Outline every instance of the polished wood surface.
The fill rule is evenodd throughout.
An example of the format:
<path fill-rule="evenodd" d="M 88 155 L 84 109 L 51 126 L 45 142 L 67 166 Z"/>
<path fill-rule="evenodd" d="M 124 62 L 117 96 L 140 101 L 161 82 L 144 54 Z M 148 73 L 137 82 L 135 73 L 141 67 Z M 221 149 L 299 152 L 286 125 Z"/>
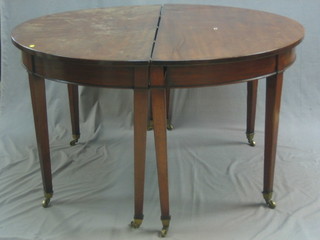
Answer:
<path fill-rule="evenodd" d="M 52 182 L 51 163 L 50 153 L 49 146 L 48 125 L 47 116 L 46 97 L 45 88 L 45 82 L 43 78 L 36 76 L 32 74 L 29 74 L 29 81 L 31 97 L 33 109 L 34 121 L 36 137 L 38 147 L 38 151 L 39 159 L 40 164 L 44 190 L 45 194 L 52 194 L 53 192 Z"/>
<path fill-rule="evenodd" d="M 78 86 L 73 84 L 68 84 L 68 93 L 69 101 L 70 113 L 71 119 L 72 133 L 75 138 L 80 137 L 79 115 L 79 99 Z"/>
<path fill-rule="evenodd" d="M 166 234 L 170 219 L 166 129 L 168 108 L 166 101 L 169 89 L 173 88 L 221 85 L 248 81 L 248 90 L 247 133 L 254 130 L 257 86 L 259 78 L 267 78 L 265 135 L 264 176 L 263 194 L 269 207 L 275 207 L 272 198 L 276 151 L 283 73 L 296 59 L 295 47 L 302 41 L 304 34 L 303 27 L 294 20 L 273 14 L 259 11 L 227 7 L 166 4 L 162 5 L 125 7 L 85 10 L 51 15 L 28 21 L 16 27 L 12 34 L 12 41 L 22 52 L 22 60 L 29 74 L 29 78 L 43 182 L 46 200 L 52 195 L 52 184 L 46 110 L 44 78 L 73 84 L 115 88 L 130 88 L 134 90 L 134 126 L 135 216 L 132 226 L 139 227 L 143 217 L 143 203 L 147 118 L 147 109 L 150 104 L 148 95 L 151 91 L 152 107 L 161 210 L 161 217 L 163 224 L 162 236 Z M 69 94 L 73 133 L 79 133 L 77 87 L 69 84 Z"/>
<path fill-rule="evenodd" d="M 257 100 L 258 80 L 255 80 L 247 82 L 247 124 L 246 133 L 249 134 L 253 134 L 255 131 L 254 132 L 255 126 L 256 106 Z"/>
<path fill-rule="evenodd" d="M 265 129 L 265 145 L 264 176 L 264 193 L 269 193 L 273 191 L 273 187 L 274 173 L 276 152 L 279 121 L 279 117 L 281 98 L 282 89 L 283 81 L 283 73 L 280 73 L 267 78 L 266 87 L 266 106 Z"/>
<path fill-rule="evenodd" d="M 84 60 L 108 62 L 128 62 L 141 63 L 149 62 L 155 34 L 157 27 L 161 6 L 130 6 L 126 7 L 114 8 L 93 9 L 54 14 L 34 19 L 26 22 L 21 25 L 16 27 L 12 34 L 13 41 L 17 42 L 16 46 L 27 52 L 43 57 L 75 59 L 75 61 Z"/>
<path fill-rule="evenodd" d="M 161 20 L 157 37 L 157 42 L 152 56 L 153 62 L 167 62 L 170 64 L 189 64 L 200 62 L 202 65 L 205 61 L 212 62 L 228 62 L 253 58 L 259 58 L 274 54 L 293 47 L 299 43 L 303 36 L 303 27 L 298 23 L 288 18 L 273 14 L 254 10 L 218 6 L 194 5 L 164 5 L 161 12 Z"/>
<path fill-rule="evenodd" d="M 146 134 L 148 114 L 148 105 L 149 91 L 146 89 L 136 89 L 134 92 L 134 173 L 135 171 L 134 178 L 135 206 L 134 219 L 143 219 L 143 208 L 144 188 L 145 170 L 146 148 Z"/>
<path fill-rule="evenodd" d="M 166 137 L 167 119 L 166 88 L 155 88 L 151 90 L 153 115 L 155 144 L 157 161 L 158 179 L 161 210 L 161 218 L 170 217 L 169 208 L 169 202 L 168 179 L 168 175 L 167 152 L 167 135 Z M 151 81 L 165 82 L 165 75 L 161 67 L 155 67 L 151 69 L 151 73 L 150 77 Z"/>

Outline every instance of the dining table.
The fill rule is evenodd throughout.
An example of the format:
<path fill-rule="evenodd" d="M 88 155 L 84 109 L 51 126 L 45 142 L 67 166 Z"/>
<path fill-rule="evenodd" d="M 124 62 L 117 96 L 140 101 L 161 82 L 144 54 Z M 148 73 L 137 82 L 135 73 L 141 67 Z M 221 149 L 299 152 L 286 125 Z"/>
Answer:
<path fill-rule="evenodd" d="M 130 226 L 137 228 L 142 224 L 145 175 L 146 150 L 149 106 L 151 105 L 157 167 L 162 227 L 159 236 L 166 237 L 170 223 L 168 165 L 167 153 L 168 93 L 171 89 L 192 88 L 215 86 L 247 82 L 247 122 L 246 133 L 249 145 L 254 146 L 254 131 L 258 81 L 266 78 L 264 162 L 264 168 L 262 192 L 266 205 L 274 209 L 276 205 L 272 197 L 274 178 L 281 97 L 284 71 L 293 64 L 296 58 L 296 47 L 304 37 L 304 27 L 293 19 L 271 13 L 255 10 L 211 5 L 161 4 L 157 5 L 127 6 L 79 10 L 52 14 L 29 20 L 15 27 L 12 33 L 12 42 L 21 52 L 23 65 L 28 73 L 37 143 L 44 193 L 43 207 L 48 207 L 53 194 L 45 84 L 47 80 L 60 82 L 68 86 L 73 139 L 70 145 L 75 145 L 80 138 L 79 121 L 79 101 L 78 86 L 90 86 L 106 88 L 133 89 L 133 100 L 127 104 L 133 104 L 134 157 L 134 216 Z M 212 155 L 214 159 L 214 147 Z"/>

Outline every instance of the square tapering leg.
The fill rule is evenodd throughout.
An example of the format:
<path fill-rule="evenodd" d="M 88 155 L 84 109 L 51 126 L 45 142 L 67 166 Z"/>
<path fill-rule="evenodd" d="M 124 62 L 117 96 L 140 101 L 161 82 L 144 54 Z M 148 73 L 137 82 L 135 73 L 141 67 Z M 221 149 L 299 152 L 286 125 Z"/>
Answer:
<path fill-rule="evenodd" d="M 246 133 L 249 145 L 251 146 L 255 146 L 254 136 L 255 132 L 255 124 L 256 110 L 257 96 L 258 80 L 255 80 L 247 82 L 247 124 Z"/>
<path fill-rule="evenodd" d="M 264 165 L 264 182 L 263 195 L 267 204 L 271 208 L 275 208 L 275 204 L 272 200 L 273 186 L 276 155 L 278 133 L 279 119 L 280 108 L 282 88 L 283 78 L 283 73 L 278 73 L 278 74 L 268 77 L 266 83 L 266 98 L 265 133 L 265 142 Z"/>
<path fill-rule="evenodd" d="M 166 88 L 160 88 L 151 90 L 153 115 L 154 125 L 154 132 L 156 151 L 158 178 L 159 190 L 161 210 L 161 219 L 163 224 L 163 228 L 161 232 L 161 236 L 166 236 L 169 226 L 170 219 L 169 204 L 169 195 L 168 174 L 167 151 L 167 141 L 166 130 L 167 126 L 166 95 Z"/>
<path fill-rule="evenodd" d="M 80 138 L 79 116 L 79 101 L 78 86 L 73 84 L 68 84 L 68 92 L 69 102 L 71 121 L 72 131 L 72 135 L 73 139 L 70 143 L 71 146 L 73 146 L 77 143 L 79 138 Z"/>
<path fill-rule="evenodd" d="M 146 148 L 146 136 L 147 132 L 148 112 L 148 103 L 149 89 L 135 89 L 134 92 L 134 180 L 135 208 L 134 219 L 131 223 L 132 228 L 137 228 L 141 225 L 143 218 L 143 208 L 144 192 L 145 170 Z"/>
<path fill-rule="evenodd" d="M 53 193 L 52 181 L 51 166 L 48 131 L 47 114 L 46 102 L 45 83 L 45 79 L 29 73 L 29 82 L 32 104 L 34 119 L 35 128 L 37 143 L 40 164 L 44 191 L 45 198 L 42 203 L 43 207 L 48 207 L 51 198 Z"/>

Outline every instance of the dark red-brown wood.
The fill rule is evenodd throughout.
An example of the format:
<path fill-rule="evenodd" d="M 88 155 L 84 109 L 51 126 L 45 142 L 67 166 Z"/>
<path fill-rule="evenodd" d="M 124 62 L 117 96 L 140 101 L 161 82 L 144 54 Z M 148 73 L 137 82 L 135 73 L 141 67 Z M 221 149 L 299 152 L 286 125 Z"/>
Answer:
<path fill-rule="evenodd" d="M 166 88 L 155 88 L 151 90 L 152 106 L 153 111 L 154 131 L 155 144 L 157 161 L 158 176 L 159 188 L 160 201 L 161 209 L 161 218 L 170 218 L 169 205 L 168 173 L 167 152 L 167 140 L 166 131 L 167 125 L 166 92 Z M 160 67 L 151 68 L 150 76 L 151 82 L 163 83 L 165 80 L 163 69 Z"/>
<path fill-rule="evenodd" d="M 135 202 L 135 206 L 134 219 L 143 219 L 143 205 L 144 189 L 145 169 L 146 147 L 147 118 L 148 118 L 148 89 L 135 89 L 134 92 L 134 180 Z"/>
<path fill-rule="evenodd" d="M 264 175 L 264 184 L 263 193 L 272 193 L 273 189 L 274 174 L 276 153 L 278 132 L 279 118 L 281 98 L 282 87 L 283 79 L 283 73 L 280 73 L 267 78 L 266 89 L 266 102 L 265 125 L 265 144 Z"/>
<path fill-rule="evenodd" d="M 42 78 L 30 73 L 29 76 L 29 83 L 32 103 L 33 109 L 34 121 L 38 150 L 39 157 L 42 176 L 43 185 L 44 193 L 47 194 L 52 194 L 53 192 L 52 181 L 51 164 L 49 144 L 48 128 L 47 119 L 46 97 L 45 88 L 45 79 Z"/>
<path fill-rule="evenodd" d="M 12 38 L 15 45 L 25 52 L 46 58 L 50 57 L 56 59 L 61 59 L 79 61 L 91 61 L 97 64 L 100 62 L 109 62 L 110 64 L 123 63 L 126 65 L 130 62 L 136 64 L 149 62 L 155 34 L 157 27 L 161 6 L 132 6 L 113 8 L 91 9 L 79 11 L 74 11 L 50 15 L 28 21 L 16 27 L 12 33 Z"/>
<path fill-rule="evenodd" d="M 170 216 L 169 209 L 168 171 L 167 158 L 167 151 L 166 128 L 167 126 L 165 106 L 166 105 L 165 100 L 165 93 L 166 95 L 165 89 L 153 89 L 151 93 L 153 101 L 152 102 L 152 106 L 154 110 L 153 113 L 155 117 L 154 120 L 154 132 L 155 142 L 157 161 L 158 177 L 161 209 L 161 213 L 162 217 L 166 216 Z"/>
<path fill-rule="evenodd" d="M 241 60 L 266 57 L 294 47 L 302 40 L 304 30 L 300 24 L 288 18 L 273 14 L 260 11 L 228 7 L 199 5 L 164 5 L 161 12 L 161 20 L 157 37 L 157 43 L 154 49 L 152 59 L 154 63 L 173 65 L 183 65 L 200 64 L 216 62 L 232 62 Z"/>
<path fill-rule="evenodd" d="M 87 85 L 112 88 L 130 88 L 134 90 L 134 145 L 135 191 L 135 219 L 143 219 L 143 203 L 147 116 L 149 101 L 148 92 L 151 88 L 152 105 L 162 220 L 165 234 L 170 220 L 166 128 L 169 90 L 173 88 L 221 85 L 248 81 L 248 94 L 247 133 L 254 130 L 257 84 L 259 79 L 267 78 L 265 134 L 264 184 L 263 189 L 264 194 L 272 193 L 273 185 L 283 72 L 296 60 L 295 47 L 302 41 L 304 34 L 303 27 L 295 21 L 281 16 L 259 11 L 227 7 L 167 4 L 152 6 L 135 6 L 100 9 L 92 9 L 51 15 L 31 20 L 16 27 L 12 34 L 12 41 L 22 52 L 23 62 L 29 74 L 30 86 L 40 162 L 45 193 L 52 194 L 52 187 L 44 78 L 79 85 Z M 74 133 L 79 133 L 78 103 L 76 86 L 69 85 L 70 106 Z M 135 221 L 134 226 L 140 225 Z M 268 195 L 265 200 L 270 200 Z"/>
<path fill-rule="evenodd" d="M 79 136 L 80 136 L 79 117 L 79 99 L 78 86 L 73 84 L 68 84 L 68 90 L 69 104 L 71 120 L 72 131 L 72 135 L 76 137 Z"/>
<path fill-rule="evenodd" d="M 258 80 L 252 80 L 254 81 L 249 81 L 247 84 L 247 123 L 246 134 L 254 134 L 255 124 L 256 109 L 257 97 Z"/>

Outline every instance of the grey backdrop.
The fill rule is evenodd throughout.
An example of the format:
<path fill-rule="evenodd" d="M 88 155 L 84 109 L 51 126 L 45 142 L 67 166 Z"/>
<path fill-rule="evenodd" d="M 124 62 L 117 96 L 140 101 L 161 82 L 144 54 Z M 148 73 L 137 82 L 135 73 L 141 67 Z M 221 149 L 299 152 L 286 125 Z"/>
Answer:
<path fill-rule="evenodd" d="M 148 133 L 146 186 L 145 191 L 145 219 L 141 229 L 131 230 L 128 225 L 133 215 L 133 163 L 132 90 L 103 89 L 80 87 L 81 142 L 72 148 L 68 144 L 71 135 L 66 85 L 47 81 L 47 94 L 54 191 L 51 208 L 43 209 L 41 203 L 43 193 L 36 146 L 31 105 L 27 77 L 20 60 L 20 52 L 11 44 L 10 33 L 14 26 L 29 19 L 48 14 L 79 9 L 125 5 L 180 3 L 190 3 L 233 6 L 267 11 L 283 15 L 299 21 L 306 29 L 305 39 L 297 49 L 297 59 L 294 65 L 286 71 L 283 92 L 275 182 L 275 199 L 278 205 L 275 210 L 265 209 L 261 195 L 263 152 L 265 79 L 259 83 L 256 135 L 257 146 L 253 149 L 247 145 L 245 137 L 246 85 L 241 84 L 217 87 L 174 90 L 173 95 L 173 123 L 176 129 L 168 134 L 170 191 L 172 222 L 167 239 L 297 239 L 319 239 L 320 233 L 320 87 L 319 83 L 320 49 L 320 0 L 243 0 L 163 1 L 61 0 L 1 0 L 1 88 L 0 111 L 0 239 L 158 239 L 157 231 L 161 229 L 154 147 L 152 131 Z"/>

